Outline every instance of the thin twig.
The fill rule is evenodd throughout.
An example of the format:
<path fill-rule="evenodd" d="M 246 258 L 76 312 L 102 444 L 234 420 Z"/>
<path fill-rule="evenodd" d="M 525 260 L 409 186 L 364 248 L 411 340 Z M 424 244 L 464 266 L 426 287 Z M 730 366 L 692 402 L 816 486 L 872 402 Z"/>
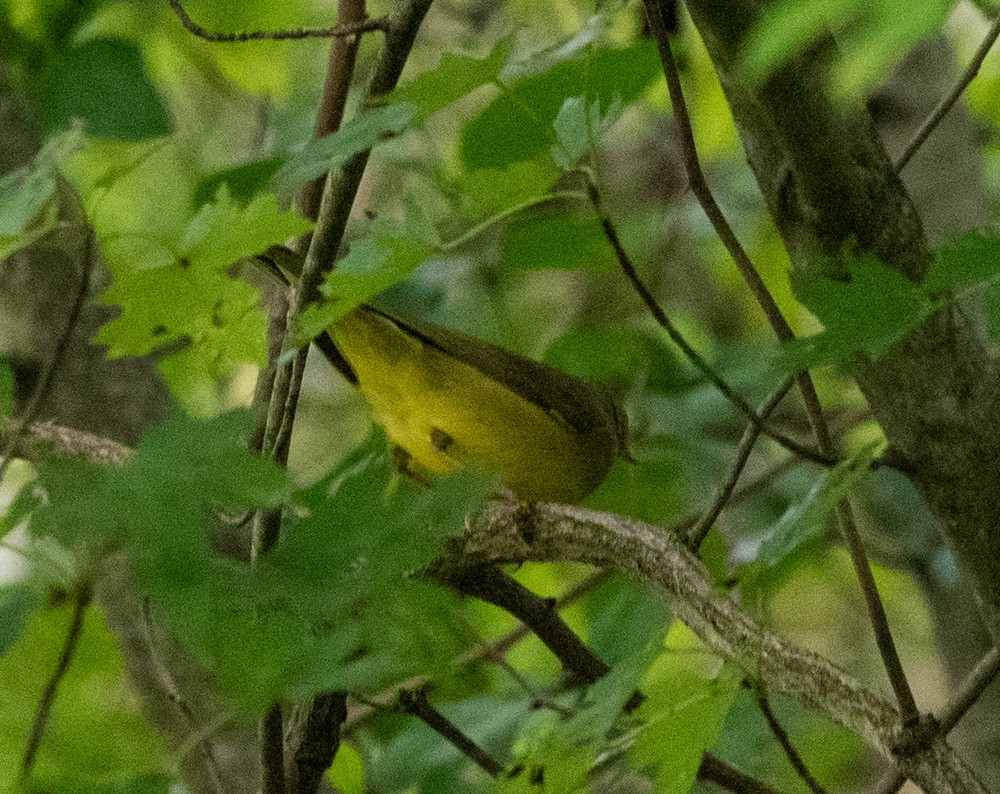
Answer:
<path fill-rule="evenodd" d="M 84 241 L 82 263 L 82 271 L 77 291 L 62 333 L 58 339 L 52 354 L 40 375 L 30 399 L 23 412 L 8 432 L 7 439 L 0 462 L 0 481 L 1 483 L 12 460 L 18 453 L 22 440 L 41 409 L 50 391 L 55 376 L 68 348 L 86 301 L 93 267 L 93 232 L 89 226 L 84 226 Z"/>
<path fill-rule="evenodd" d="M 284 767 L 283 729 L 282 710 L 280 704 L 274 704 L 269 709 L 260 723 L 260 749 L 262 794 L 286 794 Z"/>
<path fill-rule="evenodd" d="M 783 793 L 765 784 L 759 780 L 736 769 L 710 753 L 705 753 L 703 757 L 697 773 L 698 780 L 711 783 L 735 794 L 781 794 Z"/>
<path fill-rule="evenodd" d="M 791 742 L 787 733 L 775 715 L 766 696 L 758 692 L 756 699 L 759 707 L 772 733 L 782 748 L 786 756 L 798 775 L 813 794 L 827 794 L 826 789 L 818 783 Z"/>
<path fill-rule="evenodd" d="M 433 580 L 464 595 L 469 595 L 504 609 L 527 625 L 561 662 L 564 667 L 580 684 L 593 684 L 611 669 L 589 649 L 558 615 L 555 599 L 543 598 L 522 585 L 503 571 L 491 564 L 468 564 L 452 558 L 442 558 L 425 572 Z"/>
<path fill-rule="evenodd" d="M 256 453 L 262 452 L 265 444 L 269 407 L 271 403 L 275 387 L 278 368 L 277 363 L 282 351 L 287 325 L 287 311 L 288 307 L 286 291 L 279 288 L 271 291 L 271 302 L 267 336 L 268 340 L 267 365 L 259 372 L 252 401 L 257 416 L 257 420 L 249 446 L 250 450 Z"/>
<path fill-rule="evenodd" d="M 374 18 L 348 23 L 342 23 L 331 27 L 311 29 L 302 28 L 266 31 L 254 31 L 235 33 L 225 33 L 209 31 L 193 21 L 181 4 L 179 0 L 168 0 L 186 30 L 198 37 L 214 43 L 238 43 L 256 40 L 295 40 L 315 38 L 347 37 L 378 30 L 387 30 L 391 21 L 388 17 Z"/>
<path fill-rule="evenodd" d="M 456 658 L 455 664 L 460 665 L 470 664 L 498 654 L 504 654 L 531 634 L 531 630 L 522 622 L 516 627 L 484 648 L 473 649 Z M 587 576 L 556 599 L 554 609 L 558 612 L 607 582 L 614 574 L 606 569 L 600 569 Z M 783 470 L 789 468 L 796 460 L 790 456 L 770 467 L 755 480 L 736 491 L 730 500 L 731 504 L 741 501 L 757 493 L 765 483 L 769 482 Z M 400 686 L 411 687 L 422 685 L 427 682 L 426 678 L 414 678 L 404 682 L 398 682 L 376 698 L 384 708 Z M 689 531 L 699 518 L 695 513 L 676 521 L 664 531 L 677 535 Z M 372 714 L 362 711 L 351 715 L 345 728 L 345 733 L 350 733 Z"/>
<path fill-rule="evenodd" d="M 224 794 L 225 790 L 220 769 L 208 736 L 198 732 L 198 721 L 192 709 L 182 695 L 173 675 L 161 658 L 154 634 L 154 627 L 149 598 L 142 600 L 143 631 L 150 660 L 167 696 L 177 707 L 191 732 L 190 736 L 199 738 L 197 745 L 202 751 L 213 787 L 220 794 Z"/>
<path fill-rule="evenodd" d="M 90 602 L 92 593 L 89 586 L 84 585 L 79 588 L 76 594 L 71 621 L 58 662 L 50 677 L 40 698 L 33 721 L 30 736 L 21 762 L 19 776 L 21 790 L 28 790 L 34 764 L 48 721 L 57 690 L 69 667 L 81 636 L 86 609 Z"/>
<path fill-rule="evenodd" d="M 715 200 L 702 171 L 677 67 L 670 46 L 669 36 L 657 0 L 644 0 L 648 20 L 657 44 L 678 129 L 686 173 L 692 190 L 768 320 L 780 342 L 792 341 L 795 335 Z M 919 712 L 894 642 L 888 621 L 850 505 L 845 498 L 837 507 L 839 525 L 852 559 L 881 658 L 898 703 L 902 724 L 908 728 L 918 726 Z M 814 384 L 807 370 L 795 375 L 820 454 L 836 457 L 836 453 Z"/>
<path fill-rule="evenodd" d="M 731 498 L 734 490 L 749 458 L 756 441 L 760 436 L 762 425 L 751 423 L 744 432 L 730 475 L 714 503 L 698 522 L 688 533 L 688 544 L 692 550 L 697 551 L 700 547 L 711 528 Z M 760 411 L 761 422 L 765 422 L 794 384 L 794 378 L 789 378 L 782 386 L 767 402 Z"/>
<path fill-rule="evenodd" d="M 398 698 L 398 707 L 401 712 L 416 717 L 421 720 L 494 778 L 498 778 L 505 767 L 489 755 L 442 714 L 429 704 L 425 690 L 421 688 L 414 690 L 400 690 Z"/>
<path fill-rule="evenodd" d="M 314 128 L 314 139 L 320 139 L 338 131 L 345 115 L 349 93 L 354 77 L 356 58 L 360 43 L 360 36 L 334 38 L 332 43 L 324 84 L 322 99 Z M 306 219 L 315 221 L 318 216 L 323 189 L 327 178 L 325 174 L 308 182 L 300 191 L 297 200 L 299 210 Z M 338 19 L 345 24 L 357 24 L 367 19 L 366 0 L 338 0 Z"/>
<path fill-rule="evenodd" d="M 325 770 L 333 762 L 340 744 L 342 727 L 347 715 L 347 693 L 343 691 L 319 693 L 309 704 L 307 714 L 291 744 L 292 765 L 286 772 L 290 794 L 313 794 Z M 331 45 L 322 97 L 314 129 L 314 138 L 319 139 L 338 131 L 345 115 L 350 90 L 354 80 L 357 53 L 360 45 L 360 36 L 334 38 Z M 319 216 L 322 196 L 330 175 L 325 174 L 303 185 L 296 200 L 300 213 L 309 220 L 315 221 Z M 288 393 L 282 424 L 276 442 L 278 458 L 284 460 L 288 458 L 300 391 L 297 387 Z M 345 24 L 359 24 L 367 18 L 366 0 L 338 0 L 338 19 Z M 303 347 L 295 354 L 291 374 L 291 384 L 301 384 L 309 347 Z M 300 241 L 301 250 L 308 246 L 309 238 Z"/>
<path fill-rule="evenodd" d="M 636 291 L 658 323 L 693 365 L 707 377 L 721 394 L 742 412 L 758 430 L 772 438 L 787 449 L 804 458 L 825 466 L 836 466 L 836 460 L 798 443 L 777 431 L 767 427 L 763 420 L 746 400 L 733 389 L 701 356 L 687 341 L 670 319 L 638 274 L 618 235 L 613 222 L 603 208 L 598 188 L 591 177 L 585 173 L 588 194 L 608 241 L 614 250 L 621 267 Z"/>
<path fill-rule="evenodd" d="M 984 61 L 1000 34 L 1000 16 L 994 22 L 973 57 L 970 63 L 949 95 L 943 99 L 927 118 L 907 146 L 894 165 L 896 173 L 900 173 L 955 104 L 978 73 Z"/>
<path fill-rule="evenodd" d="M 947 735 L 957 724 L 964 715 L 978 700 L 985 690 L 996 678 L 1000 670 L 1000 651 L 996 648 L 992 648 L 979 661 L 963 682 L 951 700 L 937 717 L 939 728 L 942 735 Z M 897 771 L 891 770 L 876 788 L 877 794 L 895 794 L 905 782 L 906 778 Z"/>

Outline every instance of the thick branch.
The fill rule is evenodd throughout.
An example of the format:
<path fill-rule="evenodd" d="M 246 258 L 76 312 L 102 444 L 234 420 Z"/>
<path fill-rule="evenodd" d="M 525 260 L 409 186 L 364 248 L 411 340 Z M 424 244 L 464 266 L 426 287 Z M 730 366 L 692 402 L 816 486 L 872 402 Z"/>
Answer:
<path fill-rule="evenodd" d="M 714 63 L 762 193 L 796 267 L 812 268 L 840 257 L 845 250 L 870 254 L 912 280 L 923 278 L 930 255 L 918 215 L 877 136 L 870 118 L 860 104 L 830 99 L 824 62 L 835 56 L 830 40 L 822 40 L 802 56 L 789 59 L 761 83 L 750 82 L 740 64 L 740 50 L 765 3 L 749 0 L 721 4 L 707 0 L 690 0 L 688 7 Z M 995 364 L 988 357 L 976 330 L 957 308 L 931 317 L 876 363 L 860 357 L 851 370 L 894 449 L 906 463 L 907 472 L 938 516 L 965 570 L 972 576 L 993 641 L 1000 639 L 1000 502 L 994 496 L 1000 489 L 1000 395 Z"/>
<path fill-rule="evenodd" d="M 868 690 L 818 654 L 797 647 L 767 630 L 729 596 L 717 590 L 703 565 L 677 537 L 658 528 L 627 518 L 573 507 L 541 504 L 530 507 L 500 500 L 490 502 L 481 514 L 470 518 L 466 536 L 456 541 L 449 553 L 484 562 L 584 562 L 643 576 L 671 595 L 675 613 L 715 651 L 761 679 L 769 692 L 782 692 L 854 731 L 927 791 L 983 792 L 987 791 L 943 739 L 932 739 L 927 747 L 901 756 L 896 749 L 901 729 L 898 713 L 886 699 Z"/>

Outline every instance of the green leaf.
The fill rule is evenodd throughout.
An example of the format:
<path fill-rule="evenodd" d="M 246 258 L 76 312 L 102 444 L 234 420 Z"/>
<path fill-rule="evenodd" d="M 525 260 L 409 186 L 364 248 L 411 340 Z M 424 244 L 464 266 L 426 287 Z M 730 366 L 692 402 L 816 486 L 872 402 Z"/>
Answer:
<path fill-rule="evenodd" d="M 211 202 L 218 194 L 223 185 L 230 195 L 239 202 L 248 202 L 266 189 L 269 183 L 284 161 L 278 157 L 271 157 L 218 171 L 203 178 L 196 187 L 195 202 L 198 206 Z"/>
<path fill-rule="evenodd" d="M 138 447 L 134 459 L 122 469 L 101 469 L 70 461 L 42 467 L 38 479 L 48 501 L 33 513 L 30 528 L 33 535 L 51 534 L 72 547 L 124 547 L 135 586 L 149 597 L 152 611 L 193 655 L 207 665 L 235 710 L 257 714 L 278 698 L 306 698 L 323 689 L 370 691 L 419 672 L 435 671 L 447 679 L 453 658 L 468 644 L 463 624 L 453 616 L 457 597 L 411 575 L 439 555 L 443 539 L 462 530 L 464 513 L 480 499 L 485 485 L 472 475 L 451 477 L 424 491 L 405 483 L 387 494 L 387 466 L 364 447 L 321 482 L 290 497 L 281 544 L 251 567 L 214 553 L 211 542 L 219 511 L 231 516 L 289 501 L 287 475 L 270 460 L 250 454 L 240 441 L 249 434 L 249 415 L 232 413 L 212 420 L 174 419 L 151 432 Z"/>
<path fill-rule="evenodd" d="M 0 586 L 0 657 L 4 656 L 21 635 L 32 612 L 41 604 L 42 600 L 35 588 L 23 583 L 14 582 Z"/>
<path fill-rule="evenodd" d="M 274 177 L 275 190 L 280 195 L 289 195 L 299 186 L 330 171 L 337 171 L 353 156 L 375 146 L 378 142 L 395 136 L 408 126 L 413 119 L 416 111 L 415 105 L 408 103 L 400 103 L 370 110 L 355 117 L 341 127 L 337 132 L 319 139 L 310 140 L 299 153 L 289 157 Z"/>
<path fill-rule="evenodd" d="M 943 293 L 968 292 L 997 279 L 1000 274 L 1000 238 L 995 234 L 984 234 L 976 229 L 958 236 L 937 250 L 923 282 L 926 289 L 931 295 L 939 296 Z"/>
<path fill-rule="evenodd" d="M 884 448 L 884 442 L 876 441 L 867 445 L 831 469 L 820 473 L 803 501 L 791 506 L 768 534 L 761 546 L 758 559 L 763 566 L 775 566 L 804 542 L 824 531 L 827 519 L 843 499 L 873 475 L 871 465 Z"/>
<path fill-rule="evenodd" d="M 51 58 L 39 79 L 40 105 L 47 128 L 53 131 L 61 130 L 75 118 L 84 118 L 88 134 L 121 140 L 136 141 L 163 135 L 169 132 L 170 124 L 166 111 L 154 87 L 146 73 L 142 53 L 135 44 L 117 39 L 94 39 Z"/>
<path fill-rule="evenodd" d="M 321 291 L 325 299 L 322 303 L 308 306 L 300 318 L 295 341 L 296 345 L 304 344 L 358 306 L 390 287 L 406 279 L 436 250 L 436 232 L 417 204 L 409 203 L 403 225 L 380 217 L 371 224 L 366 236 L 352 243 L 348 253 L 325 278 Z"/>
<path fill-rule="evenodd" d="M 482 168 L 466 172 L 460 184 L 464 201 L 463 214 L 472 217 L 488 213 L 495 213 L 519 206 L 530 200 L 547 193 L 560 174 L 548 151 L 543 149 L 532 159 L 513 163 L 497 168 Z"/>
<path fill-rule="evenodd" d="M 684 625 L 675 621 L 666 638 L 663 651 L 651 665 L 643 679 L 642 690 L 648 697 L 637 713 L 643 725 L 630 754 L 632 762 L 642 767 L 651 766 L 656 770 L 656 791 L 665 794 L 686 794 L 694 783 L 703 754 L 713 746 L 719 735 L 739 687 L 742 675 L 738 669 L 713 656 Z"/>
<path fill-rule="evenodd" d="M 887 0 L 859 3 L 854 0 L 783 0 L 765 7 L 744 46 L 742 53 L 744 67 L 751 78 L 759 81 L 833 32 L 836 36 L 839 59 L 832 74 L 839 91 L 858 93 L 885 72 L 931 31 L 939 28 L 954 5 L 946 0 L 918 0 L 908 6 L 908 13 L 903 17 L 899 16 L 897 3 Z"/>
<path fill-rule="evenodd" d="M 662 71 L 654 42 L 645 41 L 628 48 L 599 50 L 590 57 L 557 62 L 544 72 L 517 80 L 463 129 L 461 146 L 462 158 L 467 166 L 474 169 L 499 169 L 534 157 L 556 143 L 556 134 L 552 126 L 566 100 L 582 95 L 605 110 L 617 101 L 626 106 L 640 95 Z"/>
<path fill-rule="evenodd" d="M 503 265 L 515 269 L 541 269 L 545 268 L 597 270 L 608 266 L 613 255 L 598 220 L 592 216 L 580 218 L 566 217 L 549 217 L 534 213 L 517 218 L 504 229 L 503 254 Z"/>
<path fill-rule="evenodd" d="M 779 365 L 790 371 L 837 362 L 847 362 L 861 352 L 876 362 L 901 338 L 931 313 L 936 308 L 921 285 L 911 281 L 896 271 L 868 256 L 848 264 L 848 280 L 839 280 L 816 272 L 794 271 L 791 277 L 795 294 L 823 323 L 826 330 L 817 335 L 796 340 L 784 345 Z"/>
<path fill-rule="evenodd" d="M 558 166 L 565 171 L 572 171 L 579 160 L 592 151 L 596 151 L 602 137 L 614 124 L 620 115 L 621 109 L 621 102 L 613 102 L 606 113 L 602 114 L 600 102 L 596 101 L 587 107 L 583 97 L 573 97 L 565 101 L 552 125 L 556 135 L 556 143 L 551 149 L 553 159 Z"/>
<path fill-rule="evenodd" d="M 513 46 L 513 35 L 508 35 L 497 42 L 488 56 L 482 59 L 444 52 L 437 67 L 422 73 L 413 80 L 397 88 L 386 98 L 394 103 L 411 103 L 417 108 L 412 122 L 419 126 L 431 115 L 482 86 L 497 83 L 501 71 L 506 64 Z"/>
<path fill-rule="evenodd" d="M 193 413 L 204 413 L 199 395 L 213 392 L 218 379 L 245 362 L 263 364 L 267 318 L 259 306 L 259 291 L 253 286 L 228 274 L 229 264 L 309 229 L 309 224 L 294 213 L 279 211 L 273 195 L 263 195 L 241 209 L 223 187 L 212 204 L 205 205 L 187 224 L 176 246 L 173 261 L 158 267 L 135 268 L 123 258 L 114 262 L 114 281 L 101 298 L 102 303 L 121 306 L 122 314 L 99 329 L 97 341 L 108 346 L 109 356 L 144 355 L 161 346 L 184 343 L 184 349 L 161 361 L 159 368 L 174 392 Z"/>
<path fill-rule="evenodd" d="M 362 759 L 360 753 L 349 744 L 341 742 L 337 750 L 333 763 L 326 773 L 327 782 L 342 794 L 364 794 L 364 779 Z"/>
<path fill-rule="evenodd" d="M 37 154 L 30 167 L 19 168 L 0 177 L 0 263 L 17 250 L 31 244 L 52 229 L 57 220 L 54 198 L 56 194 L 58 169 L 66 158 L 82 146 L 82 133 L 77 127 L 67 132 L 51 137 Z"/>

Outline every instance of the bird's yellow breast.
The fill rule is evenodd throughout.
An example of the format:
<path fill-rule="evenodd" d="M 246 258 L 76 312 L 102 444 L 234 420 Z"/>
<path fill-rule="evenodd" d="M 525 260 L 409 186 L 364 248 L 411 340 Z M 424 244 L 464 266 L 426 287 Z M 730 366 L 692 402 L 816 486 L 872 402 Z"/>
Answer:
<path fill-rule="evenodd" d="M 604 422 L 579 430 L 553 409 L 541 407 L 493 377 L 371 307 L 361 306 L 329 329 L 332 337 L 357 376 L 359 389 L 371 406 L 373 419 L 384 428 L 390 440 L 408 453 L 415 466 L 434 474 L 444 474 L 467 464 L 498 475 L 501 481 L 522 499 L 570 502 L 581 500 L 601 482 L 619 452 L 613 427 Z M 477 340 L 478 346 L 489 354 L 492 346 Z"/>

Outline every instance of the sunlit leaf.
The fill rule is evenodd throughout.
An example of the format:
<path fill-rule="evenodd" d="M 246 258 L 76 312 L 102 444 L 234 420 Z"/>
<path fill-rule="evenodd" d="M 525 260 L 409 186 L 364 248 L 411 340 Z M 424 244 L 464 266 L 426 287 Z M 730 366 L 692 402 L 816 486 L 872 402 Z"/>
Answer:
<path fill-rule="evenodd" d="M 711 654 L 683 624 L 675 622 L 665 640 L 663 650 L 646 673 L 642 682 L 642 690 L 647 696 L 637 715 L 643 726 L 630 754 L 631 762 L 643 767 L 652 766 L 656 774 L 656 791 L 666 794 L 686 794 L 694 783 L 704 752 L 713 746 L 720 733 L 742 678 L 742 673 Z"/>
<path fill-rule="evenodd" d="M 326 777 L 331 786 L 342 794 L 364 794 L 364 785 L 363 764 L 361 755 L 350 745 L 342 741 L 337 750 L 333 763 L 326 773 Z"/>
<path fill-rule="evenodd" d="M 390 102 L 412 103 L 417 109 L 412 122 L 418 125 L 423 123 L 426 118 L 482 86 L 496 83 L 510 55 L 513 42 L 513 36 L 506 36 L 495 44 L 489 55 L 482 59 L 448 52 L 443 54 L 437 67 L 422 73 L 411 81 L 395 89 L 387 98 Z"/>
<path fill-rule="evenodd" d="M 331 135 L 309 141 L 300 152 L 290 157 L 273 177 L 276 192 L 286 196 L 301 185 L 330 171 L 337 171 L 354 155 L 371 148 L 381 141 L 399 134 L 413 120 L 416 109 L 414 105 L 407 103 L 399 103 L 367 111 L 352 119 Z"/>
<path fill-rule="evenodd" d="M 655 46 L 652 42 L 643 42 L 626 49 L 601 49 L 588 58 L 559 61 L 542 73 L 517 80 L 511 85 L 464 128 L 462 136 L 462 155 L 466 165 L 473 169 L 500 168 L 532 158 L 540 152 L 548 150 L 557 140 L 552 125 L 566 99 L 583 95 L 590 102 L 597 102 L 603 114 L 616 101 L 626 104 L 641 94 L 662 71 Z"/>
<path fill-rule="evenodd" d="M 908 279 L 900 273 L 870 257 L 864 257 L 849 264 L 847 279 L 832 278 L 817 272 L 794 271 L 791 278 L 795 294 L 823 323 L 826 330 L 815 336 L 799 339 L 785 345 L 781 362 L 790 371 L 809 366 L 849 361 L 860 352 L 877 361 L 902 337 L 936 308 L 922 286 Z"/>

